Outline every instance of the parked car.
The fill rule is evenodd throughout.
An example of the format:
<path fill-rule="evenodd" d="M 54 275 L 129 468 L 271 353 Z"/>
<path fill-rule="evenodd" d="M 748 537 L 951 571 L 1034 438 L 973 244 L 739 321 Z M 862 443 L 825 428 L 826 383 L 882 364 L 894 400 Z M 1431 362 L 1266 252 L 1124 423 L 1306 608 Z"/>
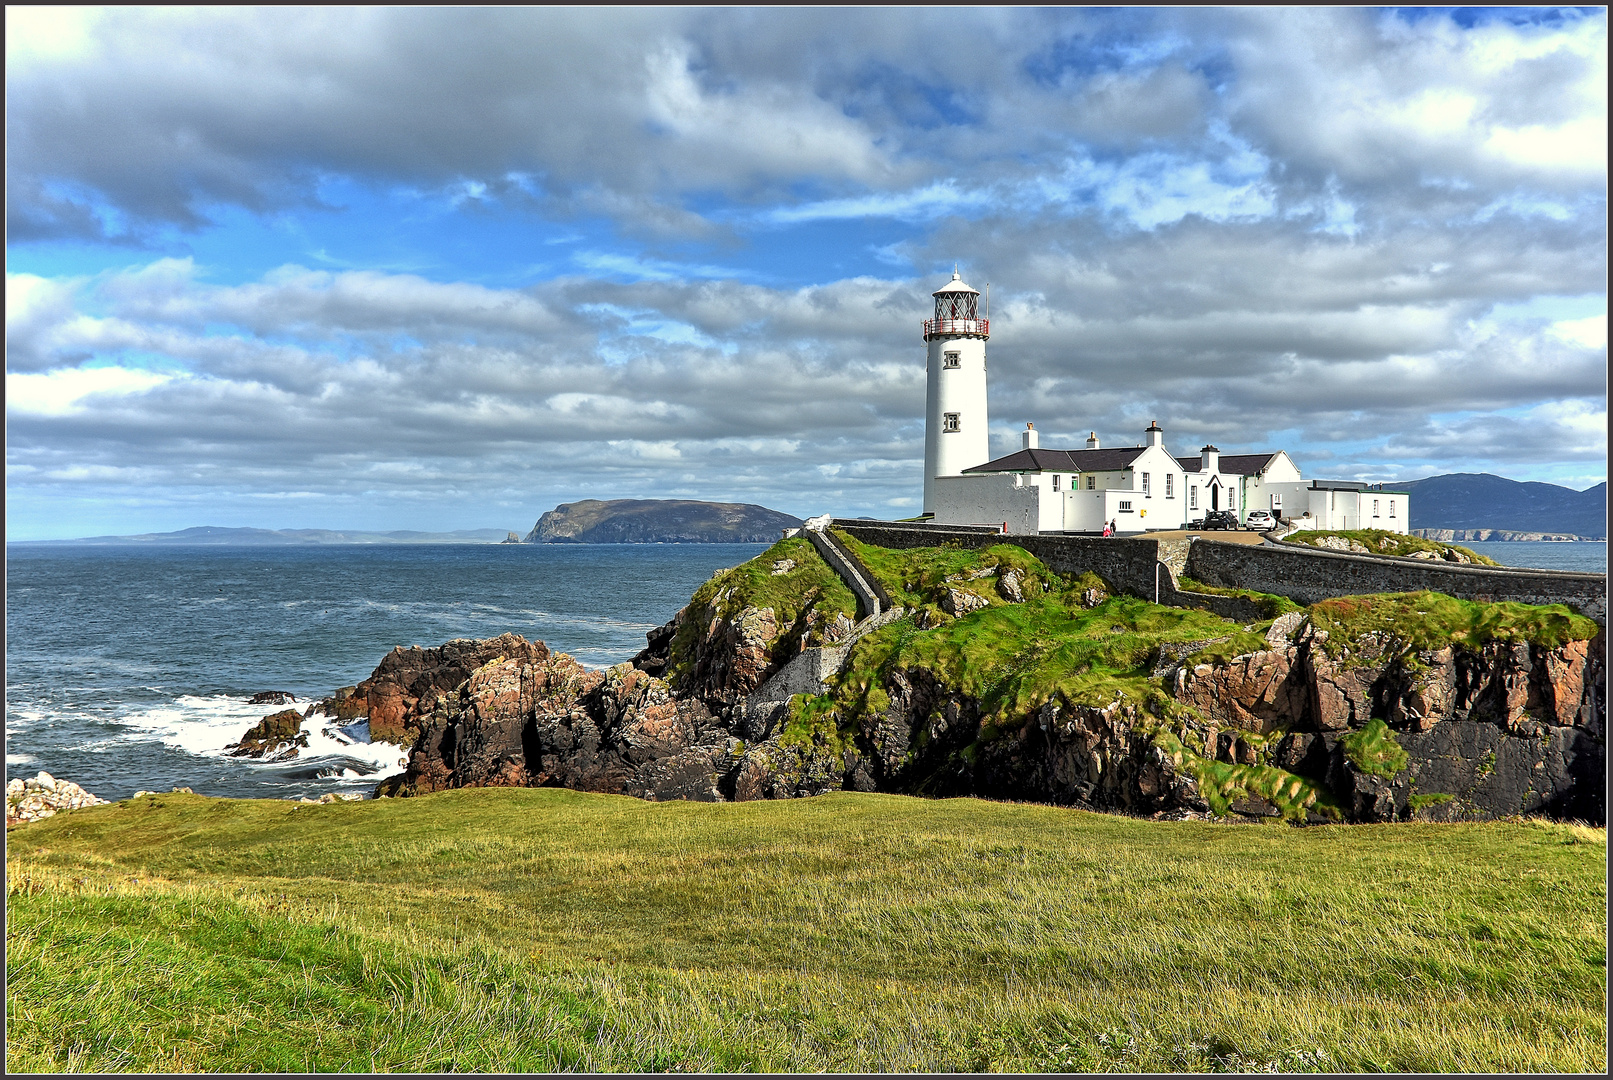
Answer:
<path fill-rule="evenodd" d="M 1277 519 L 1270 511 L 1257 509 L 1249 512 L 1245 520 L 1245 527 L 1251 530 L 1266 531 L 1276 527 Z"/>
<path fill-rule="evenodd" d="M 1203 518 L 1190 521 L 1185 527 L 1189 530 L 1234 530 L 1240 527 L 1236 515 L 1230 511 L 1208 511 Z"/>

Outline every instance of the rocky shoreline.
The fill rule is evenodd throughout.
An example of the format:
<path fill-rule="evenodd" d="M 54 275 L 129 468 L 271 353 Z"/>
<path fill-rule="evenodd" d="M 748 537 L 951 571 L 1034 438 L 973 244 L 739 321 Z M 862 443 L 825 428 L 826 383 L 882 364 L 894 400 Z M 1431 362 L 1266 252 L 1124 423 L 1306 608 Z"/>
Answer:
<path fill-rule="evenodd" d="M 739 800 L 809 796 L 836 789 L 1036 801 L 1145 815 L 1220 813 L 1310 821 L 1475 820 L 1533 813 L 1598 822 L 1605 820 L 1605 635 L 1553 645 L 1510 642 L 1406 650 L 1390 631 L 1332 640 L 1313 615 L 1295 611 L 1272 623 L 1262 647 L 1227 656 L 1181 659 L 1162 646 L 1152 671 L 1168 700 L 1047 701 L 1023 717 L 1001 717 L 929 666 L 889 666 L 878 675 L 878 705 L 849 715 L 820 695 L 757 707 L 755 696 L 766 682 L 813 645 L 803 632 L 821 613 L 809 610 L 788 622 L 775 610 L 694 603 L 656 632 L 635 660 L 598 672 L 519 637 L 447 645 L 460 653 L 500 651 L 450 692 L 414 701 L 397 720 L 414 735 L 407 771 L 380 784 L 379 795 L 408 795 L 466 786 L 557 786 L 653 799 Z M 963 581 L 945 586 L 939 608 L 908 618 L 909 634 L 1018 595 L 1018 575 L 1003 574 L 967 590 Z M 1109 602 L 1106 593 L 1086 588 L 1088 607 Z M 436 683 L 428 665 L 411 678 Z M 952 598 L 969 590 L 973 604 Z"/>
<path fill-rule="evenodd" d="M 270 713 L 232 745 L 233 754 L 274 760 L 298 754 L 304 720 L 322 716 L 409 748 L 405 770 L 378 783 L 376 796 L 409 796 L 467 786 L 555 786 L 655 800 L 741 801 L 811 796 L 835 790 L 1041 802 L 1152 817 L 1281 818 L 1299 823 L 1481 820 L 1535 814 L 1600 823 L 1605 821 L 1606 631 L 1583 617 L 1517 605 L 1466 605 L 1485 634 L 1446 632 L 1422 609 L 1463 603 L 1432 593 L 1334 599 L 1248 626 L 1114 595 L 1093 575 L 1066 581 L 1017 548 L 946 554 L 958 568 L 906 581 L 908 605 L 853 626 L 853 598 L 834 594 L 835 576 L 804 541 L 787 540 L 750 564 L 718 573 L 629 661 L 599 671 L 516 634 L 391 651 L 368 678 L 306 707 Z M 1097 643 L 1124 638 L 1135 672 L 1015 699 L 1004 687 L 1059 642 L 1033 638 L 1003 659 L 972 661 L 909 648 L 925 634 L 960 643 L 1051 611 Z M 8 824 L 16 788 L 19 821 L 104 801 L 43 774 L 8 786 Z M 1202 620 L 1219 636 L 1146 643 L 1143 622 Z M 253 701 L 285 705 L 291 696 L 269 691 Z M 982 680 L 979 664 L 999 664 L 1002 675 Z"/>
<path fill-rule="evenodd" d="M 42 771 L 32 778 L 15 778 L 8 781 L 6 789 L 6 827 L 47 819 L 62 811 L 107 804 L 108 800 L 101 799 L 74 783 L 56 778 Z"/>

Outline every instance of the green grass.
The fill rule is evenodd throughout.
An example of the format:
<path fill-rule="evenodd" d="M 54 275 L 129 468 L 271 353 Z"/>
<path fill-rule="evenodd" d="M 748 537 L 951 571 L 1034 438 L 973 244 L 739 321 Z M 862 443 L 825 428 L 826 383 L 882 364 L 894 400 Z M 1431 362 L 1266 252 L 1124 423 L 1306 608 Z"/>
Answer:
<path fill-rule="evenodd" d="M 747 607 L 772 608 L 781 633 L 775 647 L 791 652 L 804 633 L 811 637 L 811 644 L 820 644 L 821 625 L 841 613 L 856 620 L 856 597 L 807 539 L 796 537 L 780 540 L 763 553 L 741 565 L 716 574 L 696 590 L 689 603 L 690 612 L 728 620 Z M 667 680 L 680 687 L 692 671 L 696 646 L 708 629 L 708 620 L 697 615 L 681 624 L 672 641 Z M 774 575 L 774 566 L 783 559 L 793 560 L 795 566 L 783 574 Z M 820 619 L 815 629 L 804 626 L 804 617 L 815 612 Z"/>
<path fill-rule="evenodd" d="M 1329 633 L 1322 647 L 1330 656 L 1339 657 L 1347 650 L 1358 653 L 1362 638 L 1373 635 L 1389 656 L 1400 656 L 1407 665 L 1417 667 L 1416 653 L 1455 645 L 1475 650 L 1490 642 L 1527 642 L 1554 649 L 1569 641 L 1594 639 L 1599 629 L 1596 623 L 1563 605 L 1530 605 L 1510 602 L 1484 603 L 1462 600 L 1432 591 L 1343 597 L 1321 601 L 1309 608 L 1312 627 Z"/>
<path fill-rule="evenodd" d="M 1382 718 L 1372 718 L 1364 727 L 1350 732 L 1341 740 L 1347 757 L 1360 771 L 1391 781 L 1406 768 L 1409 758 L 1407 752 L 1400 746 L 1393 733 Z"/>
<path fill-rule="evenodd" d="M 1091 610 L 1079 603 L 1081 581 L 1058 592 L 1046 592 L 1021 604 L 999 604 L 921 632 L 907 617 L 864 637 L 856 644 L 836 685 L 836 699 L 845 715 L 865 715 L 888 706 L 882 678 L 893 668 L 926 668 L 951 689 L 978 699 L 987 722 L 1001 730 L 1019 727 L 1046 702 L 1057 698 L 1065 705 L 1107 706 L 1119 698 L 1168 710 L 1173 705 L 1150 677 L 1150 664 L 1161 644 L 1243 634 L 1257 648 L 1264 640 L 1209 612 L 1166 607 L 1125 596 L 1112 597 Z"/>
<path fill-rule="evenodd" d="M 1254 602 L 1266 618 L 1272 619 L 1291 611 L 1303 610 L 1303 607 L 1286 597 L 1249 590 L 1208 585 L 1181 574 L 1177 580 L 1182 591 L 1195 592 L 1246 599 Z"/>
<path fill-rule="evenodd" d="M 63 814 L 8 834 L 7 1068 L 14 1071 L 614 1070 L 825 1071 L 1606 1071 L 1606 831 L 1542 823 L 1278 828 L 1142 821 L 1040 806 L 841 793 L 807 800 L 734 804 L 657 804 L 550 789 L 475 789 L 415 798 L 315 806 L 169 795 Z"/>
<path fill-rule="evenodd" d="M 1467 557 L 1473 564 L 1485 566 L 1499 566 L 1493 559 L 1457 545 L 1420 538 L 1409 534 L 1384 530 L 1368 529 L 1364 530 L 1307 530 L 1290 534 L 1281 541 L 1316 547 L 1322 537 L 1335 537 L 1357 541 L 1367 548 L 1369 554 L 1408 557 L 1415 552 L 1432 552 L 1443 556 L 1446 551 L 1456 551 Z"/>
<path fill-rule="evenodd" d="M 995 576 L 970 577 L 976 572 L 989 570 L 996 576 L 1016 569 L 1022 576 L 1022 588 L 1027 598 L 1066 587 L 1068 583 L 1026 550 L 1011 544 L 1000 544 L 984 549 L 942 546 L 905 549 L 889 549 L 863 543 L 841 529 L 833 532 L 884 585 L 896 604 L 913 609 L 937 607 L 948 588 L 973 592 L 996 604 L 1004 603 L 996 591 Z M 1095 576 L 1087 584 L 1104 585 Z"/>

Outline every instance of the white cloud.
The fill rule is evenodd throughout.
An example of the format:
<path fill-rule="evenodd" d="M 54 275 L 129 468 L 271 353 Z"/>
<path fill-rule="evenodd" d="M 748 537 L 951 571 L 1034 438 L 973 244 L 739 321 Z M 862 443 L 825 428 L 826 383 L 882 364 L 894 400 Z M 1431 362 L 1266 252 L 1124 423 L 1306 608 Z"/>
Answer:
<path fill-rule="evenodd" d="M 1607 346 L 1607 317 L 1605 313 L 1580 319 L 1566 320 L 1552 324 L 1549 331 L 1551 335 L 1573 344 L 1592 349 L 1601 349 Z"/>
<path fill-rule="evenodd" d="M 6 407 L 8 412 L 46 416 L 60 416 L 83 412 L 92 397 L 121 398 L 143 393 L 174 379 L 172 374 L 116 367 L 60 369 L 41 373 L 6 373 Z"/>

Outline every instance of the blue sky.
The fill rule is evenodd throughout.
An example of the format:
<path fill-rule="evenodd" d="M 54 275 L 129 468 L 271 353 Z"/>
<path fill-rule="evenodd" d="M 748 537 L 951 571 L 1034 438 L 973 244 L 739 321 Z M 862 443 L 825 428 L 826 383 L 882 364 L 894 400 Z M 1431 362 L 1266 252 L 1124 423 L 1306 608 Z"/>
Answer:
<path fill-rule="evenodd" d="M 903 516 L 916 510 L 922 461 L 923 349 L 916 327 L 954 264 L 994 297 L 990 392 L 994 450 L 1033 420 L 1049 444 L 1132 443 L 1157 419 L 1174 451 L 1287 449 L 1308 475 L 1379 480 L 1479 471 L 1582 488 L 1606 479 L 1606 15 L 1601 9 L 636 9 L 7 9 L 7 532 L 14 539 L 216 526 L 524 529 L 557 502 L 589 497 L 679 497 L 760 503 L 791 512 Z"/>

